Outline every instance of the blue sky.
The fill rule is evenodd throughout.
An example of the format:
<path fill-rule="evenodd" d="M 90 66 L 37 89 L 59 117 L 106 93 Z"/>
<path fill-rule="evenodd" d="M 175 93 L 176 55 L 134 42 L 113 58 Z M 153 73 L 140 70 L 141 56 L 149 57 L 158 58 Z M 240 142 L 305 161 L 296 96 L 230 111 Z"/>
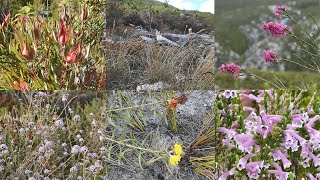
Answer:
<path fill-rule="evenodd" d="M 169 4 L 174 6 L 180 9 L 193 10 L 198 10 L 204 12 L 210 12 L 214 14 L 214 1 L 216 0 L 168 0 Z M 165 2 L 165 0 L 157 0 L 160 1 Z"/>

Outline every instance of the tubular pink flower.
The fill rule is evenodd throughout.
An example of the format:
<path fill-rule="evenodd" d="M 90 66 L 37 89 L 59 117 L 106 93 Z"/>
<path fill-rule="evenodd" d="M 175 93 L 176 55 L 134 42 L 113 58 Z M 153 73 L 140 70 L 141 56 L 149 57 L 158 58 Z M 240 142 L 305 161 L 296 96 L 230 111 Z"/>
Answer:
<path fill-rule="evenodd" d="M 310 158 L 313 160 L 314 164 L 315 167 L 320 166 L 320 161 L 319 157 L 315 156 L 312 152 L 313 151 L 307 151 Z"/>
<path fill-rule="evenodd" d="M 231 97 L 231 91 L 230 90 L 226 90 L 223 92 L 223 96 L 228 99 L 229 98 Z"/>
<path fill-rule="evenodd" d="M 310 167 L 310 166 L 309 162 L 310 158 L 305 159 L 302 163 L 301 161 L 301 165 L 305 168 Z"/>
<path fill-rule="evenodd" d="M 239 128 L 240 126 L 237 121 L 233 121 L 231 127 L 232 128 Z"/>
<path fill-rule="evenodd" d="M 308 157 L 308 152 L 311 147 L 310 148 L 309 144 L 302 144 L 302 146 L 300 147 L 302 147 L 300 155 L 301 157 L 306 158 Z"/>
<path fill-rule="evenodd" d="M 286 131 L 284 131 L 284 136 L 285 134 L 284 142 L 285 140 L 284 144 L 286 148 L 286 149 L 290 149 L 291 147 L 292 151 L 293 152 L 294 152 L 298 150 L 298 142 L 291 134 Z"/>
<path fill-rule="evenodd" d="M 265 62 L 271 62 L 269 63 L 279 62 L 278 57 L 277 59 L 277 54 L 271 50 L 264 50 L 263 53 L 263 55 Z"/>
<path fill-rule="evenodd" d="M 252 111 L 250 114 L 245 120 L 249 120 L 254 119 L 257 117 L 256 113 Z M 249 108 L 248 106 L 247 108 Z"/>
<path fill-rule="evenodd" d="M 250 162 L 246 164 L 246 170 L 252 173 L 256 172 L 260 173 L 260 168 L 262 168 L 264 163 L 264 161 L 257 161 L 255 162 Z"/>
<path fill-rule="evenodd" d="M 227 65 L 222 64 L 220 68 L 219 68 L 221 72 L 226 72 L 230 74 L 233 74 L 235 79 L 237 79 L 239 76 L 241 69 L 241 67 L 240 66 L 233 63 L 229 63 L 231 64 L 225 64 Z"/>
<path fill-rule="evenodd" d="M 274 99 L 274 97 L 271 90 L 265 90 L 265 91 L 269 96 L 271 99 Z"/>
<path fill-rule="evenodd" d="M 232 90 L 230 91 L 231 95 L 231 98 L 234 98 L 238 96 L 237 93 L 238 93 L 237 90 Z"/>
<path fill-rule="evenodd" d="M 243 111 L 248 111 L 255 112 L 256 110 L 254 108 L 250 107 L 243 107 Z"/>
<path fill-rule="evenodd" d="M 224 133 L 228 136 L 227 137 L 231 139 L 232 138 L 236 135 L 236 134 L 235 130 L 231 129 L 226 129 L 228 128 L 221 127 L 220 129 L 219 127 L 219 131 Z"/>
<path fill-rule="evenodd" d="M 275 174 L 279 176 L 278 180 L 279 179 L 280 180 L 284 180 L 288 179 L 289 173 L 285 172 L 284 173 L 282 169 L 278 164 L 274 162 L 272 163 L 273 165 L 276 169 L 277 170 L 268 170 L 268 173 L 271 174 Z"/>
<path fill-rule="evenodd" d="M 308 132 L 310 137 L 320 137 L 320 131 L 316 130 L 311 127 L 307 125 L 304 126 L 304 127 Z"/>
<path fill-rule="evenodd" d="M 275 16 L 280 18 L 281 20 L 283 16 L 283 15 L 287 9 L 286 6 L 276 6 L 275 11 L 274 9 L 274 14 Z"/>
<path fill-rule="evenodd" d="M 283 37 L 287 35 L 290 30 L 291 29 L 288 29 L 287 25 L 281 24 L 282 23 L 273 22 L 269 22 L 267 23 L 263 22 L 262 24 L 262 28 L 265 30 L 269 31 L 269 33 L 271 36 L 278 37 Z"/>
<path fill-rule="evenodd" d="M 240 170 L 244 169 L 246 164 L 247 164 L 248 159 L 252 157 L 252 155 L 251 154 L 247 154 L 247 155 L 240 159 L 238 165 L 237 163 L 237 168 Z"/>
<path fill-rule="evenodd" d="M 308 126 L 313 127 L 314 122 L 318 121 L 319 119 L 320 121 L 320 116 L 318 115 L 314 116 L 313 118 L 309 119 L 308 123 L 307 124 Z"/>
<path fill-rule="evenodd" d="M 307 173 L 306 176 L 311 180 L 317 180 L 311 173 Z"/>
<path fill-rule="evenodd" d="M 254 145 L 256 141 L 254 140 L 254 136 L 251 134 L 237 134 L 239 135 L 235 135 L 234 138 L 238 146 L 239 150 L 244 151 L 245 149 L 248 153 L 249 152 L 254 148 L 252 146 Z"/>
<path fill-rule="evenodd" d="M 282 117 L 277 115 L 267 115 L 268 118 L 268 120 L 272 122 L 273 124 L 277 124 L 281 121 Z M 268 116 L 272 116 L 270 117 L 268 117 Z"/>
<path fill-rule="evenodd" d="M 279 150 L 275 150 L 274 153 L 278 155 L 280 158 L 283 164 L 283 166 L 285 169 L 290 167 L 292 163 L 288 160 L 284 154 Z"/>
<path fill-rule="evenodd" d="M 251 99 L 259 103 L 260 102 L 264 99 L 262 97 L 258 97 L 252 94 L 251 93 L 248 97 L 250 98 L 248 99 Z"/>
<path fill-rule="evenodd" d="M 297 134 L 297 132 L 293 130 L 284 130 L 286 131 L 293 137 L 301 143 L 299 144 L 303 144 L 306 143 L 307 140 L 306 140 Z"/>
<path fill-rule="evenodd" d="M 228 171 L 223 174 L 221 174 L 223 175 L 219 177 L 218 180 L 227 180 L 228 177 L 234 174 L 235 170 L 235 168 L 232 168 L 232 169 Z"/>

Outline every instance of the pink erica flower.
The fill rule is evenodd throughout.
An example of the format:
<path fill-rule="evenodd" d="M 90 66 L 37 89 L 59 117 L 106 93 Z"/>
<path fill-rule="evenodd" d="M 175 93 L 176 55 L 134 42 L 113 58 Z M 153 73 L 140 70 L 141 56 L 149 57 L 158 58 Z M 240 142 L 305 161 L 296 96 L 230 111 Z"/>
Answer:
<path fill-rule="evenodd" d="M 269 23 L 263 22 L 262 24 L 262 28 L 265 30 L 269 31 L 269 33 L 271 36 L 278 37 L 283 37 L 287 35 L 287 34 L 292 30 L 288 29 L 287 25 L 281 24 L 282 23 L 272 22 L 267 22 Z"/>
<path fill-rule="evenodd" d="M 228 128 L 221 127 L 220 129 L 219 127 L 219 131 L 224 133 L 228 136 L 227 137 L 231 139 L 232 138 L 236 135 L 236 134 L 235 130 L 231 129 L 226 129 Z"/>
<path fill-rule="evenodd" d="M 282 169 L 277 163 L 274 162 L 272 163 L 273 165 L 276 169 L 277 170 L 268 170 L 269 174 L 273 174 L 277 175 L 279 180 L 284 180 L 288 179 L 289 174 L 288 172 L 284 172 Z"/>
<path fill-rule="evenodd" d="M 233 63 L 229 64 L 222 64 L 220 68 L 219 68 L 221 72 L 226 72 L 230 74 L 233 74 L 235 79 L 237 79 L 239 76 L 241 69 L 241 67 L 240 66 Z"/>
<path fill-rule="evenodd" d="M 244 151 L 246 151 L 250 153 L 253 149 L 253 144 L 254 146 L 256 142 L 253 135 L 251 134 L 237 134 L 239 135 L 235 135 L 234 138 L 238 146 L 239 150 Z"/>
<path fill-rule="evenodd" d="M 275 16 L 280 18 L 281 19 L 285 13 L 286 9 L 287 10 L 286 6 L 276 6 L 275 11 L 274 9 L 274 14 Z"/>
<path fill-rule="evenodd" d="M 312 180 L 318 180 L 310 173 L 308 173 L 306 174 L 309 179 Z"/>
<path fill-rule="evenodd" d="M 273 154 L 274 154 L 280 158 L 283 164 L 283 166 L 285 169 L 290 167 L 292 163 L 288 160 L 286 156 L 279 150 L 275 150 Z"/>
<path fill-rule="evenodd" d="M 252 179 L 258 179 L 259 177 L 260 171 L 261 173 L 261 168 L 263 168 L 264 161 L 257 161 L 255 162 L 251 162 L 246 164 L 245 166 L 246 170 L 248 173 L 247 175 Z"/>
<path fill-rule="evenodd" d="M 237 168 L 240 170 L 244 169 L 246 164 L 247 164 L 248 159 L 251 158 L 252 155 L 251 154 L 247 154 L 247 155 L 240 159 L 238 165 L 237 163 Z"/>
<path fill-rule="evenodd" d="M 271 50 L 264 50 L 263 53 L 263 55 L 265 62 L 271 62 L 269 63 L 278 62 L 280 61 L 277 59 L 277 54 L 275 53 Z"/>
<path fill-rule="evenodd" d="M 223 175 L 219 177 L 218 180 L 227 180 L 228 177 L 234 174 L 235 170 L 235 168 L 232 168 L 232 169 L 228 171 L 223 174 L 221 174 Z"/>

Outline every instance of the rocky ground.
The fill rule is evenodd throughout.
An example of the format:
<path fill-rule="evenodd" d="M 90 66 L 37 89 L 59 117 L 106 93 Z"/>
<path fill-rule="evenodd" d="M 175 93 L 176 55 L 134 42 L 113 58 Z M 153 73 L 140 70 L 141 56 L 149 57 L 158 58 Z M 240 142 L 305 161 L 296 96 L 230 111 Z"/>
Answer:
<path fill-rule="evenodd" d="M 168 148 L 177 141 L 183 144 L 184 150 L 187 152 L 192 142 L 198 135 L 199 130 L 203 124 L 203 120 L 210 115 L 212 116 L 211 108 L 213 107 L 214 99 L 214 91 L 188 91 L 184 93 L 187 95 L 188 99 L 185 104 L 179 105 L 177 108 L 177 123 L 178 133 L 174 134 L 165 122 L 164 117 L 166 113 L 166 110 L 161 103 L 139 109 L 144 113 L 145 120 L 148 124 L 144 127 L 148 132 L 155 131 L 154 135 L 155 139 L 151 139 L 146 142 L 146 146 L 152 147 L 156 149 Z M 144 169 L 143 170 L 136 166 L 131 166 L 131 168 L 112 167 L 110 177 L 112 179 L 126 179 L 130 180 L 137 179 L 148 180 L 177 179 L 190 179 L 199 180 L 206 179 L 205 177 L 193 172 L 191 168 L 187 163 L 182 161 L 181 164 L 171 169 L 173 173 L 169 173 L 163 163 L 158 162 Z M 134 105 L 138 105 L 152 103 L 156 102 L 162 99 L 163 94 L 159 93 L 139 93 L 132 91 L 123 91 L 122 95 L 131 99 L 134 103 Z M 117 106 L 118 96 L 116 92 L 108 94 L 108 104 L 109 108 Z M 119 118 L 116 123 L 123 128 L 125 124 L 123 119 Z M 177 92 L 176 91 L 176 95 L 182 94 Z M 132 161 L 138 161 L 136 159 Z"/>

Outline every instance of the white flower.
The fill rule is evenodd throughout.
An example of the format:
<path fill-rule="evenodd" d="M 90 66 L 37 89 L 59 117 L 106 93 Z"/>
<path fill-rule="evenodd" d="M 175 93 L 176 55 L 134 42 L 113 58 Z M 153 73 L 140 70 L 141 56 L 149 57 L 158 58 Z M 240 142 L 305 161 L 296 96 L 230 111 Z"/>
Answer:
<path fill-rule="evenodd" d="M 29 122 L 28 125 L 30 127 L 34 126 L 36 124 L 33 122 Z"/>
<path fill-rule="evenodd" d="M 52 141 L 45 140 L 45 144 L 44 147 L 48 149 L 50 149 L 52 146 Z"/>
<path fill-rule="evenodd" d="M 81 119 L 80 115 L 76 115 L 72 118 L 77 122 L 79 122 Z"/>
<path fill-rule="evenodd" d="M 41 153 L 45 152 L 45 147 L 41 146 L 40 148 L 39 146 L 39 152 L 41 152 Z"/>
<path fill-rule="evenodd" d="M 74 166 L 70 168 L 70 173 L 72 173 L 78 171 L 77 167 L 75 166 Z"/>
<path fill-rule="evenodd" d="M 51 108 L 51 105 L 50 104 L 46 104 L 46 108 L 49 109 Z"/>
<path fill-rule="evenodd" d="M 1 144 L 0 146 L 0 150 L 2 150 L 7 149 L 7 148 L 6 144 Z"/>
<path fill-rule="evenodd" d="M 69 106 L 68 111 L 70 114 L 73 114 L 73 111 Z"/>
<path fill-rule="evenodd" d="M 39 96 L 44 97 L 46 96 L 46 93 L 44 92 L 39 91 L 39 93 L 38 91 Z"/>
<path fill-rule="evenodd" d="M 97 127 L 98 126 L 98 122 L 95 120 L 92 121 L 92 126 Z"/>
<path fill-rule="evenodd" d="M 100 148 L 100 150 L 102 153 L 107 151 L 107 148 L 103 146 L 103 147 Z"/>
<path fill-rule="evenodd" d="M 78 154 L 79 153 L 81 148 L 80 147 L 79 145 L 74 145 L 71 150 L 71 153 L 74 154 Z"/>
<path fill-rule="evenodd" d="M 66 147 L 68 145 L 66 143 L 62 143 L 62 147 Z"/>
<path fill-rule="evenodd" d="M 33 172 L 32 171 L 27 169 L 26 171 L 25 169 L 25 174 L 29 174 Z"/>
<path fill-rule="evenodd" d="M 98 131 L 99 134 L 103 134 L 103 129 L 99 128 Z"/>
<path fill-rule="evenodd" d="M 87 153 L 88 152 L 88 148 L 86 146 L 82 146 L 84 147 L 81 147 L 80 152 L 83 153 Z"/>
<path fill-rule="evenodd" d="M 64 94 L 62 97 L 62 102 L 66 102 L 68 99 L 69 94 Z"/>
<path fill-rule="evenodd" d="M 44 174 L 49 174 L 51 171 L 47 169 L 45 169 L 44 172 Z"/>
<path fill-rule="evenodd" d="M 79 142 L 83 142 L 84 140 L 85 139 L 81 138 L 80 137 Z"/>
<path fill-rule="evenodd" d="M 106 139 L 105 136 L 100 135 L 99 138 L 100 141 L 104 141 Z"/>
<path fill-rule="evenodd" d="M 103 167 L 100 160 L 96 160 L 95 163 L 95 167 L 100 170 L 104 169 L 103 168 Z"/>
<path fill-rule="evenodd" d="M 62 127 L 64 124 L 63 120 L 61 119 L 55 121 L 55 126 L 60 127 Z"/>
<path fill-rule="evenodd" d="M 94 165 L 90 165 L 89 168 L 90 171 L 93 172 L 95 171 L 95 166 Z"/>

